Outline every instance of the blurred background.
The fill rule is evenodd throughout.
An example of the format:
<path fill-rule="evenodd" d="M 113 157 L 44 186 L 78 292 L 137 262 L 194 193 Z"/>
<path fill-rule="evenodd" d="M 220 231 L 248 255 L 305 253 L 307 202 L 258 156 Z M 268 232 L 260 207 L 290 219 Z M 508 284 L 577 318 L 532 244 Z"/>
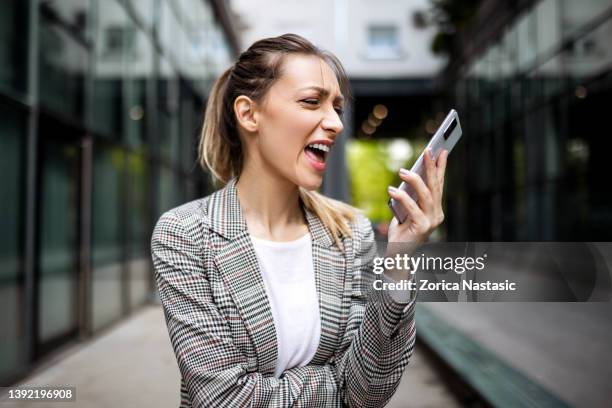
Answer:
<path fill-rule="evenodd" d="M 215 191 L 196 163 L 196 148 L 208 94 L 213 81 L 255 40 L 292 31 L 337 54 L 350 77 L 354 99 L 344 115 L 344 129 L 330 160 L 321 192 L 364 209 L 383 240 L 390 217 L 386 186 L 399 184 L 398 168 L 410 167 L 450 108 L 458 110 L 464 135 L 450 157 L 446 183 L 445 222 L 432 238 L 441 241 L 561 241 L 594 242 L 609 253 L 612 232 L 612 197 L 608 167 L 612 136 L 608 119 L 612 89 L 612 0 L 378 0 L 289 1 L 251 0 L 4 0 L 0 1 L 0 230 L 0 385 L 77 385 L 77 406 L 172 406 L 179 402 L 179 374 L 155 291 L 149 248 L 152 227 L 165 210 Z M 609 302 L 576 304 L 423 304 L 418 313 L 419 329 L 418 349 L 390 406 L 608 406 L 610 399 L 612 312 Z"/>

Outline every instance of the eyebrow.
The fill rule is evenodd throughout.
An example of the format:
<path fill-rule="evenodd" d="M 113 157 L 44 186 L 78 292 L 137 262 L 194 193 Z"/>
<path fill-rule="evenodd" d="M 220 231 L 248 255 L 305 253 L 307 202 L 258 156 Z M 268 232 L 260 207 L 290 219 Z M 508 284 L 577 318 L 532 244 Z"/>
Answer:
<path fill-rule="evenodd" d="M 300 90 L 313 89 L 318 91 L 322 96 L 326 97 L 330 95 L 330 91 L 324 88 L 317 86 L 308 86 L 310 87 L 305 87 L 300 89 Z M 339 95 L 333 100 L 339 102 L 344 103 L 345 99 L 342 95 Z"/>

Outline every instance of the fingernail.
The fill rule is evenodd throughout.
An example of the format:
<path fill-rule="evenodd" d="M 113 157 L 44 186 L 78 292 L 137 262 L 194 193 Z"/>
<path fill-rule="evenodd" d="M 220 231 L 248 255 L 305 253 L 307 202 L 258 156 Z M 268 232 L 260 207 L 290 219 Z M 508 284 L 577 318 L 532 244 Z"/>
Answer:
<path fill-rule="evenodd" d="M 398 189 L 392 186 L 388 186 L 388 191 L 392 193 L 395 193 L 397 190 Z"/>
<path fill-rule="evenodd" d="M 406 175 L 410 174 L 410 170 L 408 170 L 404 168 L 400 168 L 400 174 L 402 174 Z"/>

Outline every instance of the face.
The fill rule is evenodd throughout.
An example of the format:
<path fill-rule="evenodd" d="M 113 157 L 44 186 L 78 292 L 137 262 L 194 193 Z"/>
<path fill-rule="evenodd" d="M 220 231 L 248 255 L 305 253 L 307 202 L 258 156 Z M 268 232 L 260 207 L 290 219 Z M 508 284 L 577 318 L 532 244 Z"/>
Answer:
<path fill-rule="evenodd" d="M 327 158 L 335 140 L 343 129 L 340 115 L 345 106 L 336 76 L 328 64 L 317 56 L 290 55 L 285 58 L 282 75 L 269 90 L 261 104 L 257 107 L 256 122 L 257 130 L 249 142 L 249 155 L 256 156 L 262 168 L 290 181 L 297 185 L 310 190 L 320 187 L 325 170 Z"/>

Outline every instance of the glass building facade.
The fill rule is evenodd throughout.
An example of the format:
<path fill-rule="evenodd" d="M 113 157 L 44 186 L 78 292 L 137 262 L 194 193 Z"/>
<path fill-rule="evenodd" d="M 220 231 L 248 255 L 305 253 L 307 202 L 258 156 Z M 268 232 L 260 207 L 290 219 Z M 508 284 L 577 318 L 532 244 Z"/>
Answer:
<path fill-rule="evenodd" d="M 7 0 L 0 2 L 0 172 L 2 176 L 0 207 L 0 330 L 0 377 L 7 385 L 30 371 L 44 356 L 69 341 L 85 338 L 123 318 L 151 298 L 154 288 L 149 250 L 150 234 L 155 221 L 167 209 L 208 193 L 212 189 L 196 162 L 196 148 L 208 92 L 213 82 L 237 55 L 238 46 L 223 2 L 200 0 Z"/>
<path fill-rule="evenodd" d="M 490 13 L 482 11 L 474 29 L 464 38 L 453 66 L 447 73 L 446 82 L 451 90 L 447 105 L 457 107 L 465 134 L 450 157 L 447 179 L 447 239 L 454 240 L 506 241 L 612 241 L 612 191 L 608 177 L 609 153 L 612 147 L 608 104 L 612 98 L 612 2 L 608 0 L 591 0 L 580 2 L 569 0 L 543 0 L 527 2 L 486 2 Z M 521 6 L 511 10 L 509 4 Z"/>

